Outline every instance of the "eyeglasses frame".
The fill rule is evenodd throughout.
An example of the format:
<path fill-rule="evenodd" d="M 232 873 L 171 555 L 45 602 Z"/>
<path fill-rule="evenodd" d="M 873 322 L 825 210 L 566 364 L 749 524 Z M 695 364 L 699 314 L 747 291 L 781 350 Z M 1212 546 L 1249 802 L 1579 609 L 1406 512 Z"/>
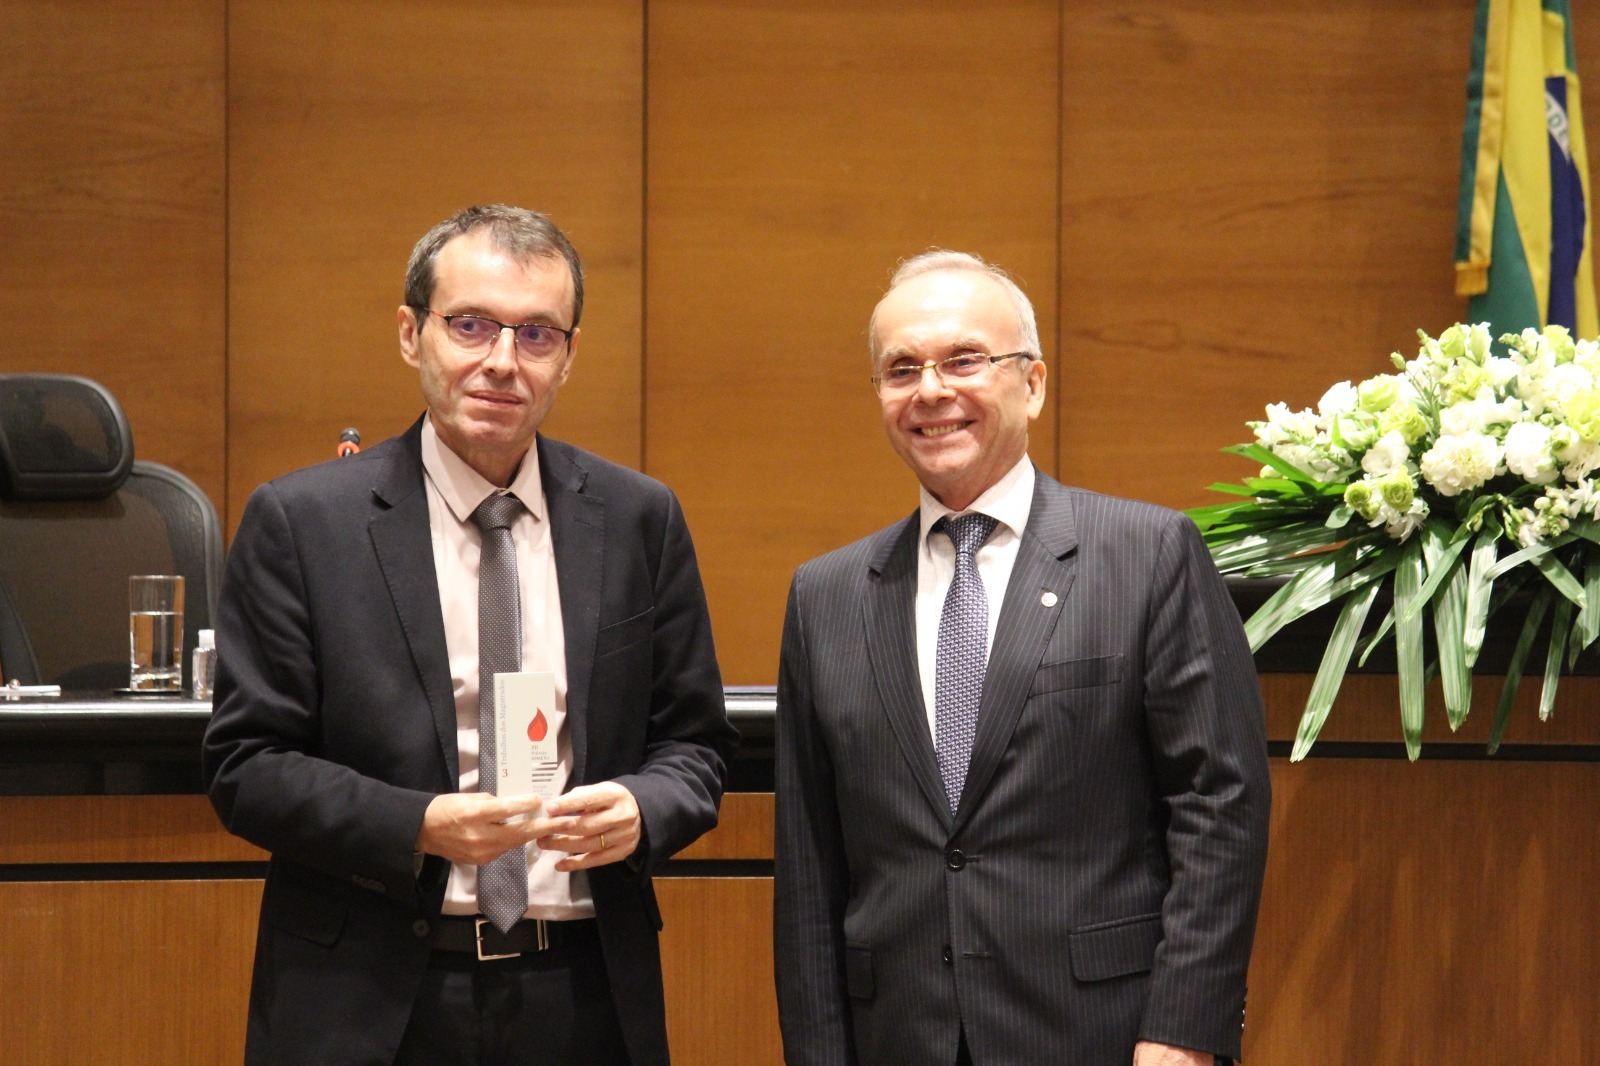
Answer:
<path fill-rule="evenodd" d="M 917 370 L 917 376 L 915 381 L 919 384 L 928 371 L 932 370 L 941 384 L 949 385 L 950 381 L 975 380 L 987 374 L 980 374 L 968 379 L 956 378 L 950 379 L 946 378 L 941 368 L 952 361 L 968 359 L 976 357 L 986 360 L 991 367 L 1015 358 L 1026 358 L 1031 361 L 1039 358 L 1036 354 L 1028 351 L 1020 351 L 999 355 L 984 355 L 977 353 L 965 353 L 902 368 L 908 370 Z M 872 375 L 871 380 L 875 390 L 881 394 L 885 389 L 884 374 Z"/>
<path fill-rule="evenodd" d="M 481 314 L 465 313 L 446 315 L 437 311 L 423 304 L 412 309 L 440 318 L 448 327 L 453 320 L 461 318 L 469 318 L 499 327 L 499 331 L 486 351 L 492 351 L 498 343 L 500 334 L 507 330 L 513 331 L 513 350 L 519 359 L 535 363 L 547 363 L 559 358 L 562 350 L 569 349 L 577 328 L 567 329 L 545 322 L 526 322 L 514 324 L 507 324 Z M 516 339 L 516 330 L 529 326 L 537 326 L 563 334 L 564 345 L 548 358 L 538 358 L 524 355 Z M 453 343 L 453 338 L 447 333 L 445 338 Z"/>

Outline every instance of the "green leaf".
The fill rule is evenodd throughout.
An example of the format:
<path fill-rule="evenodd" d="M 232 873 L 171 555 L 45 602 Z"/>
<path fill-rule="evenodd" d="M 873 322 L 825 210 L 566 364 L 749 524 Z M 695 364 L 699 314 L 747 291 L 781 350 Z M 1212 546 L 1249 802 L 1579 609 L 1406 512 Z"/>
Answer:
<path fill-rule="evenodd" d="M 1349 659 L 1379 587 L 1378 582 L 1372 582 L 1346 600 L 1329 640 L 1298 728 L 1290 761 L 1300 761 L 1309 752 L 1326 720 L 1340 688 L 1348 666 Z"/>
<path fill-rule="evenodd" d="M 1424 564 L 1420 539 L 1406 546 L 1395 570 L 1395 586 L 1396 644 L 1402 729 L 1409 759 L 1414 761 L 1420 756 L 1420 739 L 1423 722 L 1425 684 L 1423 628 L 1421 612 L 1411 609 L 1418 599 L 1424 576 Z"/>
<path fill-rule="evenodd" d="M 1307 472 L 1302 470 L 1283 459 L 1269 449 L 1259 444 L 1242 444 L 1222 448 L 1223 453 L 1238 455 L 1274 469 L 1291 481 L 1313 489 L 1321 489 L 1328 484 L 1317 480 Z"/>
<path fill-rule="evenodd" d="M 1355 509 L 1340 503 L 1329 515 L 1325 524 L 1327 529 L 1342 529 L 1355 517 Z"/>
<path fill-rule="evenodd" d="M 1497 559 L 1499 530 L 1495 528 L 1485 528 L 1479 535 L 1472 551 L 1467 581 L 1462 640 L 1467 666 L 1472 667 L 1476 662 L 1482 647 L 1490 605 L 1491 593 L 1495 579 L 1489 573 Z"/>
<path fill-rule="evenodd" d="M 1212 545 L 1210 549 L 1215 565 L 1224 573 L 1240 570 L 1267 560 L 1285 558 L 1320 548 L 1328 547 L 1348 539 L 1342 532 L 1328 529 L 1320 523 L 1245 537 L 1228 545 Z"/>
<path fill-rule="evenodd" d="M 1387 635 L 1394 626 L 1395 618 L 1395 611 L 1391 608 L 1386 614 L 1375 632 L 1365 642 L 1358 665 L 1364 667 L 1369 657 Z"/>
<path fill-rule="evenodd" d="M 1302 571 L 1259 608 L 1246 625 L 1246 633 L 1255 651 L 1284 626 L 1315 610 L 1381 579 L 1394 569 L 1398 556 L 1392 551 L 1372 559 L 1374 552 L 1369 546 L 1352 543 L 1337 551 L 1318 557 L 1320 561 Z"/>
<path fill-rule="evenodd" d="M 1349 549 L 1343 549 L 1339 552 L 1318 556 L 1316 562 L 1304 569 L 1273 594 L 1251 617 L 1245 624 L 1245 630 L 1252 652 L 1258 651 L 1265 642 L 1284 625 L 1328 601 L 1316 598 L 1325 593 L 1335 580 L 1338 561 Z"/>
<path fill-rule="evenodd" d="M 1574 538 L 1570 532 L 1522 549 L 1511 554 L 1502 559 L 1491 568 L 1490 574 L 1491 578 L 1496 578 L 1522 564 L 1528 562 L 1534 562 L 1570 542 Z"/>
<path fill-rule="evenodd" d="M 1468 568 L 1459 559 L 1466 540 L 1449 541 L 1451 531 L 1442 523 L 1430 522 L 1423 532 L 1423 553 L 1429 572 L 1428 582 L 1440 588 L 1432 607 L 1440 673 L 1447 716 L 1452 731 L 1458 730 L 1469 713 L 1472 695 L 1471 668 L 1467 663 L 1463 640 L 1467 596 Z M 1428 594 L 1426 583 L 1418 598 Z M 1446 574 L 1448 580 L 1435 581 Z"/>
<path fill-rule="evenodd" d="M 1600 634 L 1600 552 L 1588 548 L 1584 554 L 1583 584 L 1585 593 L 1584 604 L 1577 621 L 1571 646 L 1571 657 L 1568 665 L 1570 669 L 1575 663 L 1578 654 L 1593 643 Z"/>
<path fill-rule="evenodd" d="M 1435 546 L 1435 557 L 1429 559 L 1427 565 L 1428 575 L 1401 621 L 1408 621 L 1410 617 L 1420 612 L 1434 596 L 1438 588 L 1452 572 L 1452 568 L 1467 544 L 1467 539 L 1452 539 L 1450 528 L 1439 520 L 1430 520 L 1426 525 L 1422 536 L 1425 546 L 1432 542 Z"/>
<path fill-rule="evenodd" d="M 1522 678 L 1527 659 L 1536 635 L 1553 598 L 1552 590 L 1548 587 L 1541 587 L 1532 603 L 1510 660 L 1488 743 L 1488 753 L 1493 754 L 1498 750 L 1513 703 Z"/>
<path fill-rule="evenodd" d="M 1552 714 L 1559 681 L 1562 659 L 1572 626 L 1576 606 L 1568 598 L 1557 601 L 1549 633 L 1549 643 L 1546 657 L 1543 686 L 1541 692 L 1539 715 L 1540 721 L 1547 721 Z"/>
<path fill-rule="evenodd" d="M 1569 601 L 1580 606 L 1584 605 L 1586 594 L 1583 586 L 1564 565 L 1552 555 L 1547 554 L 1535 558 L 1532 563 L 1557 590 Z"/>

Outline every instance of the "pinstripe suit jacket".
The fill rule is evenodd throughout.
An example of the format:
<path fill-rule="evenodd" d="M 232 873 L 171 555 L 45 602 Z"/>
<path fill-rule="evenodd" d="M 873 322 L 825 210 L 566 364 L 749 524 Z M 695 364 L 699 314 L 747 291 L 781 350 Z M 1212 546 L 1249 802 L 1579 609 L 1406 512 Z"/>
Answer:
<path fill-rule="evenodd" d="M 789 1064 L 940 1064 L 954 1062 L 961 1028 L 978 1064 L 1127 1064 L 1138 1038 L 1238 1056 L 1246 978 L 1264 867 L 1270 790 L 1259 689 L 1238 616 L 1193 524 L 1177 512 L 1064 487 L 1041 473 L 991 650 L 969 772 L 958 811 L 948 809 L 927 723 L 915 651 L 916 516 L 799 568 L 788 601 L 778 693 L 776 971 L 785 1056 Z"/>

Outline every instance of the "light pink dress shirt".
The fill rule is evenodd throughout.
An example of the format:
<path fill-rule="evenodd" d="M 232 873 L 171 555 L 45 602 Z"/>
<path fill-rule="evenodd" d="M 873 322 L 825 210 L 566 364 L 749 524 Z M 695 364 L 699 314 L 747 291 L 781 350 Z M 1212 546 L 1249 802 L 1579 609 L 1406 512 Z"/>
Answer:
<path fill-rule="evenodd" d="M 461 792 L 478 791 L 478 577 L 481 536 L 470 515 L 496 488 L 440 441 L 429 419 L 423 426 L 421 437 L 433 555 L 439 587 L 456 711 Z M 555 680 L 555 721 L 559 763 L 551 783 L 551 797 L 564 789 L 572 768 L 571 733 L 566 721 L 567 693 L 563 628 L 555 561 L 535 445 L 528 451 L 509 489 L 526 507 L 512 527 L 522 604 L 523 643 L 522 670 L 553 673 Z M 554 868 L 564 853 L 545 852 L 530 844 L 526 849 L 529 866 L 529 917 L 562 920 L 593 917 L 595 913 L 586 872 L 563 873 Z M 446 914 L 477 914 L 475 866 L 452 865 L 443 908 Z"/>

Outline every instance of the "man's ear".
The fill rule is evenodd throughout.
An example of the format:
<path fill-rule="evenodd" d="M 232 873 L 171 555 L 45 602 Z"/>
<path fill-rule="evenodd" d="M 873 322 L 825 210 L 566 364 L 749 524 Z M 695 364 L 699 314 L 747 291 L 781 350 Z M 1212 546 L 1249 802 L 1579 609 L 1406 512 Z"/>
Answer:
<path fill-rule="evenodd" d="M 1047 367 L 1042 359 L 1034 359 L 1029 362 L 1026 381 L 1029 394 L 1028 405 L 1028 419 L 1035 420 L 1042 411 L 1046 394 Z"/>
<path fill-rule="evenodd" d="M 401 305 L 397 312 L 397 322 L 401 356 L 408 365 L 414 368 L 420 368 L 420 354 L 419 350 L 421 325 L 413 308 L 407 305 Z"/>
<path fill-rule="evenodd" d="M 572 366 L 576 356 L 582 329 L 575 328 L 568 342 L 566 355 L 557 385 L 564 385 L 570 374 Z"/>

